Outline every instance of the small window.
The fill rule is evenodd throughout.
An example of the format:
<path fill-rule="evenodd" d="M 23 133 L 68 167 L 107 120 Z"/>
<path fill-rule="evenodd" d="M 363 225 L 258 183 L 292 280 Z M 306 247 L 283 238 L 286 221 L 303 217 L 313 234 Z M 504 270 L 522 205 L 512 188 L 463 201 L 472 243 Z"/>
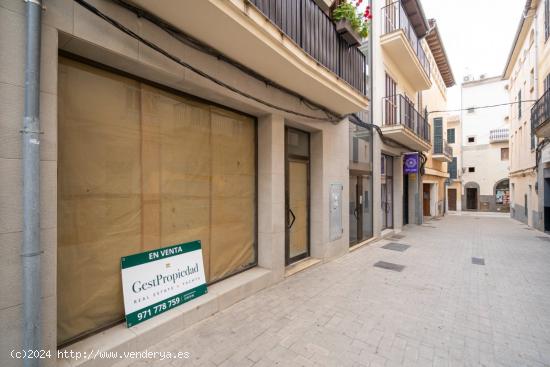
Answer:
<path fill-rule="evenodd" d="M 447 140 L 449 144 L 454 144 L 455 142 L 455 129 L 453 128 L 449 128 L 451 129 L 447 129 Z"/>
<path fill-rule="evenodd" d="M 522 96 L 521 89 L 518 93 L 518 118 L 521 118 L 522 116 Z"/>
<path fill-rule="evenodd" d="M 467 109 L 467 113 L 471 113 L 470 114 L 475 112 L 475 108 L 473 107 L 471 107 Z"/>
<path fill-rule="evenodd" d="M 471 173 L 475 173 L 475 167 L 468 167 L 468 172 Z"/>
<path fill-rule="evenodd" d="M 473 136 L 471 136 L 466 139 L 468 139 L 468 143 L 475 143 L 475 137 Z"/>
<path fill-rule="evenodd" d="M 501 161 L 505 161 L 509 160 L 509 148 L 501 148 Z"/>

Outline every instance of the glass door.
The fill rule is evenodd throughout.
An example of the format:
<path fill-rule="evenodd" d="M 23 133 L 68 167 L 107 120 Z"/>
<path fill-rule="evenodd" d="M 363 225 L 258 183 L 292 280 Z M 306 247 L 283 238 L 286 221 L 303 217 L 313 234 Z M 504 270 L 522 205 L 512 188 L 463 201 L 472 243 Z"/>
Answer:
<path fill-rule="evenodd" d="M 381 166 L 381 190 L 382 228 L 383 229 L 393 228 L 393 157 L 385 155 L 382 155 Z"/>
<path fill-rule="evenodd" d="M 350 225 L 350 245 L 353 245 L 357 243 L 359 238 L 359 228 L 360 230 L 359 221 L 359 211 L 360 211 L 358 198 L 359 194 L 358 187 L 358 177 L 354 175 L 350 175 L 350 188 L 349 192 L 350 198 L 350 211 L 349 215 Z"/>
<path fill-rule="evenodd" d="M 309 134 L 299 130 L 291 128 L 286 128 L 286 213 L 286 242 L 285 261 L 287 265 L 309 256 L 310 249 L 309 220 L 309 198 L 310 194 L 309 175 L 310 170 L 309 161 Z"/>
<path fill-rule="evenodd" d="M 351 246 L 372 237 L 373 233 L 371 205 L 372 199 L 372 180 L 370 175 L 352 175 L 350 177 L 350 246 Z"/>

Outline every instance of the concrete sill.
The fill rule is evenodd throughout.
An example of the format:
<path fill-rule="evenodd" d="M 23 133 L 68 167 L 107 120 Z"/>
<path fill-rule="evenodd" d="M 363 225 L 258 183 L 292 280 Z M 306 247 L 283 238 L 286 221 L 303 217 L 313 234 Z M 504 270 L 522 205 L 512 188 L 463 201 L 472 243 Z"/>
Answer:
<path fill-rule="evenodd" d="M 187 328 L 198 322 L 207 318 L 272 284 L 272 272 L 258 266 L 208 287 L 208 293 L 181 306 L 131 328 L 127 328 L 125 324 L 120 324 L 69 346 L 61 350 L 85 353 L 89 355 L 93 352 L 116 352 L 141 351 L 157 343 L 163 339 Z M 58 359 L 58 366 L 111 366 L 121 360 L 111 359 L 87 359 L 83 358 L 79 360 L 73 359 Z"/>
<path fill-rule="evenodd" d="M 316 265 L 320 263 L 321 261 L 320 259 L 312 258 L 310 257 L 295 263 L 286 267 L 285 272 L 285 278 L 293 275 L 299 272 L 309 268 Z"/>
<path fill-rule="evenodd" d="M 352 252 L 357 250 L 365 246 L 373 243 L 378 241 L 380 239 L 377 237 L 373 237 L 350 247 L 348 252 Z"/>

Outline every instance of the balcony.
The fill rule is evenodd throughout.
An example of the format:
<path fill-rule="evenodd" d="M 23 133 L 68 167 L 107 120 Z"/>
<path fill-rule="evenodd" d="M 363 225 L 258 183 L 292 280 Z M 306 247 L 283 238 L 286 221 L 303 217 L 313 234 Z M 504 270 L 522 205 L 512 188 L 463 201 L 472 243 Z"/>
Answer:
<path fill-rule="evenodd" d="M 531 111 L 531 122 L 532 128 L 536 135 L 540 138 L 550 138 L 550 90 L 547 90 L 541 98 L 532 106 Z"/>
<path fill-rule="evenodd" d="M 440 161 L 450 163 L 453 159 L 453 148 L 448 144 L 447 140 L 441 138 L 437 139 L 434 138 L 434 141 L 432 159 Z"/>
<path fill-rule="evenodd" d="M 431 72 L 429 61 L 412 24 L 400 1 L 397 1 L 382 8 L 382 35 L 380 41 L 382 48 L 393 62 L 399 65 L 400 70 L 416 90 L 425 90 L 431 88 Z"/>
<path fill-rule="evenodd" d="M 381 128 L 384 136 L 393 140 L 415 151 L 429 151 L 431 147 L 431 129 L 425 118 L 414 108 L 414 104 L 402 95 L 395 95 L 383 99 L 383 124 Z"/>
<path fill-rule="evenodd" d="M 193 1 L 191 6 L 189 2 L 178 0 L 133 0 L 135 4 L 248 68 L 280 85 L 298 93 L 315 102 L 341 114 L 356 112 L 368 108 L 368 100 L 365 95 L 366 90 L 365 55 L 356 47 L 349 47 L 337 33 L 333 22 L 313 0 L 233 0 L 229 1 L 209 0 Z M 204 21 L 206 13 L 209 21 Z"/>
<path fill-rule="evenodd" d="M 507 128 L 498 128 L 500 129 L 495 129 L 490 131 L 490 135 L 489 137 L 490 143 L 496 143 L 505 142 L 509 141 L 509 129 Z"/>

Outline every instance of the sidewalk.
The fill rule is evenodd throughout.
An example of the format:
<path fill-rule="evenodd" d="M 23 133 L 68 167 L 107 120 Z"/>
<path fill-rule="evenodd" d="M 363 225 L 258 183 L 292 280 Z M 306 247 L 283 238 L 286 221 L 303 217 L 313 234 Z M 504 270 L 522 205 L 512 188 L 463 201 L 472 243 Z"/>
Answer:
<path fill-rule="evenodd" d="M 147 366 L 396 366 L 550 366 L 550 238 L 508 218 L 478 217 L 466 215 L 433 220 L 421 226 L 412 226 L 396 238 L 377 242 L 336 260 L 299 273 L 276 285 L 238 303 L 226 310 L 149 348 L 153 351 L 190 352 L 189 360 L 128 360 L 118 365 Z M 404 266 L 403 271 L 399 272 L 373 266 L 378 260 Z M 381 248 L 391 242 L 409 245 L 403 252 Z M 484 260 L 485 265 L 472 264 L 472 256 Z M 391 246 L 403 250 L 403 246 Z"/>

